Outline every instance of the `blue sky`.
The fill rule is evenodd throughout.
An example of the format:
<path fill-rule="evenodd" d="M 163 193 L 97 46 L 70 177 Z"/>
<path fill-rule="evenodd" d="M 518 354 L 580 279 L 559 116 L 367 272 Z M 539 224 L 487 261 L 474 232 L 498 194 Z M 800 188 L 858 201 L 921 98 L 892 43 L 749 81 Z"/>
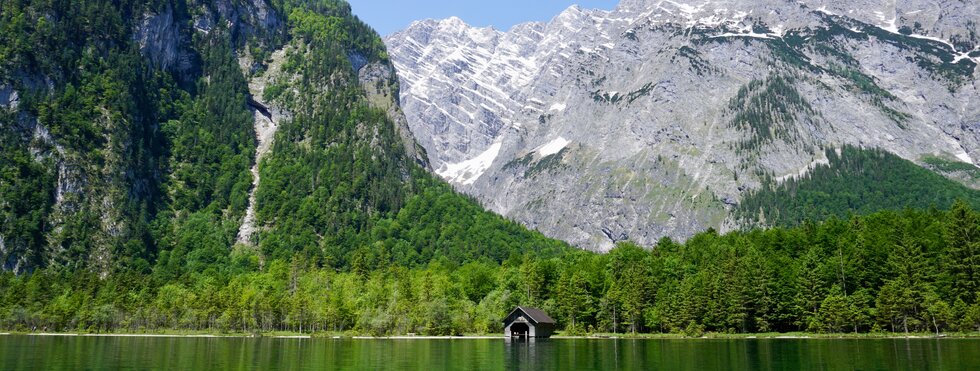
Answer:
<path fill-rule="evenodd" d="M 412 21 L 431 18 L 439 19 L 457 16 L 472 26 L 493 26 L 502 30 L 507 30 L 513 25 L 529 21 L 544 21 L 549 20 L 573 4 L 578 4 L 584 8 L 613 9 L 619 0 L 588 0 L 572 1 L 550 0 L 375 0 L 348 0 L 357 16 L 373 27 L 383 36 L 407 27 Z"/>

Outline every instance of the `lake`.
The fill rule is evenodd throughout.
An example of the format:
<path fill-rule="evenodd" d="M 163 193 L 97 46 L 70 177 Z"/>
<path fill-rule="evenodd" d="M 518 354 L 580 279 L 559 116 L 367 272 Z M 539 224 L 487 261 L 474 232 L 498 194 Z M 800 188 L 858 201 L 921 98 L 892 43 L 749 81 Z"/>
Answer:
<path fill-rule="evenodd" d="M 231 338 L 194 338 L 55 336 L 29 336 L 9 335 L 0 337 L 0 368 L 7 370 L 145 370 L 149 369 L 200 370 L 343 370 L 410 369 L 435 370 L 480 369 L 607 370 L 973 370 L 980 369 L 980 340 L 962 339 L 728 339 L 662 340 L 556 339 L 526 343 L 509 343 L 502 339 L 406 340 Z"/>

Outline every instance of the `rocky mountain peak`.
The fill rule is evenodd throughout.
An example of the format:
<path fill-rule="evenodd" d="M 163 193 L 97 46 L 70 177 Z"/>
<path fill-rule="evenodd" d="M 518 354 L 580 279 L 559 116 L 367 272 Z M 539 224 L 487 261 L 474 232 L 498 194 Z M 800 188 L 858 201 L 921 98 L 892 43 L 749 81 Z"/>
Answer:
<path fill-rule="evenodd" d="M 500 213 L 585 248 L 604 250 L 624 236 L 649 245 L 664 235 L 682 239 L 708 227 L 724 229 L 738 225 L 729 216 L 745 192 L 760 188 L 769 179 L 783 180 L 800 176 L 822 161 L 824 149 L 849 145 L 881 148 L 915 162 L 932 155 L 968 163 L 980 158 L 978 63 L 975 4 L 956 0 L 924 2 L 762 1 L 625 1 L 610 12 L 572 7 L 545 23 L 527 23 L 482 39 L 458 28 L 423 31 L 416 26 L 385 39 L 401 80 L 401 101 L 413 132 L 426 149 L 438 174 Z"/>

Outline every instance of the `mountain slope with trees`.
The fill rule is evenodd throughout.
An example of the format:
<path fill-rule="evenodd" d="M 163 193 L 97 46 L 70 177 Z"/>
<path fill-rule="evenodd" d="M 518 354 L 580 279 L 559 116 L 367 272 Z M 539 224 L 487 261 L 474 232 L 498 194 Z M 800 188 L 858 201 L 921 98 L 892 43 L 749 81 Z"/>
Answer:
<path fill-rule="evenodd" d="M 16 98 L 2 110 L 0 162 L 0 249 L 5 269 L 20 273 L 41 269 L 92 270 L 102 277 L 126 271 L 175 277 L 228 264 L 232 251 L 262 261 L 291 258 L 297 253 L 314 263 L 344 270 L 374 254 L 389 254 L 406 263 L 423 264 L 450 249 L 455 261 L 485 256 L 498 261 L 529 250 L 556 251 L 565 247 L 484 210 L 428 175 L 407 150 L 388 112 L 372 105 L 357 74 L 372 65 L 392 70 L 378 35 L 352 15 L 344 1 L 272 1 L 251 0 L 116 2 L 94 0 L 75 2 L 4 2 L 0 87 Z M 292 79 L 277 82 L 280 95 L 269 97 L 287 114 L 271 155 L 264 159 L 258 190 L 259 248 L 232 248 L 247 205 L 257 142 L 248 82 L 267 68 L 272 51 L 289 49 L 285 69 Z M 375 87 L 389 97 L 397 96 L 397 84 Z"/>
<path fill-rule="evenodd" d="M 845 146 L 839 150 L 825 150 L 827 163 L 817 165 L 801 177 L 796 177 L 780 182 L 770 180 L 759 190 L 749 192 L 739 204 L 736 214 L 750 225 L 769 225 L 790 226 L 797 225 L 807 220 L 822 220 L 832 217 L 845 218 L 852 214 L 863 215 L 882 210 L 900 210 L 907 207 L 921 209 L 933 207 L 947 209 L 957 200 L 962 200 L 975 209 L 980 208 L 980 191 L 971 189 L 883 150 Z"/>
<path fill-rule="evenodd" d="M 428 174 L 410 154 L 387 112 L 371 105 L 357 73 L 370 64 L 391 70 L 379 37 L 353 15 L 344 1 L 274 1 L 248 0 L 121 2 L 94 0 L 63 2 L 4 1 L 0 39 L 0 85 L 4 98 L 0 118 L 0 252 L 4 273 L 0 290 L 7 299 L 0 314 L 14 328 L 101 328 L 125 318 L 144 318 L 144 328 L 162 328 L 178 317 L 146 318 L 149 301 L 176 308 L 185 300 L 204 302 L 221 297 L 246 306 L 238 295 L 266 295 L 262 280 L 288 272 L 356 272 L 362 274 L 392 265 L 411 267 L 479 261 L 497 262 L 529 255 L 554 256 L 568 247 L 489 212 Z M 236 236 L 245 214 L 256 148 L 255 107 L 247 84 L 266 69 L 271 52 L 292 49 L 286 68 L 294 77 L 279 88 L 298 96 L 274 98 L 289 112 L 272 153 L 260 166 L 262 178 L 258 188 L 259 240 L 256 246 L 235 246 Z M 206 322 L 214 329 L 219 319 L 252 331 L 243 311 L 216 311 L 222 307 L 210 301 Z M 375 88 L 392 98 L 398 85 Z M 349 312 L 336 322 L 342 329 Z"/>

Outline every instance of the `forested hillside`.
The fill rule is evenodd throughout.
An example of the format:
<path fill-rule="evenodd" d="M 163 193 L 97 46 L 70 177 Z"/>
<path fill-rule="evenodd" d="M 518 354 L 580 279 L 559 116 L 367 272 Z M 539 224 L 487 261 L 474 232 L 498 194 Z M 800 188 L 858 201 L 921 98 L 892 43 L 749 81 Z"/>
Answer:
<path fill-rule="evenodd" d="M 262 262 L 291 259 L 297 254 L 319 265 L 347 271 L 353 262 L 370 265 L 376 257 L 390 255 L 407 264 L 423 264 L 443 252 L 456 261 L 484 257 L 499 260 L 530 250 L 556 250 L 564 246 L 487 212 L 428 175 L 408 154 L 385 110 L 371 106 L 357 73 L 369 64 L 387 66 L 387 56 L 377 35 L 350 13 L 350 6 L 342 1 L 287 0 L 268 3 L 259 0 L 175 1 L 4 1 L 0 39 L 0 88 L 12 98 L 2 108 L 0 160 L 0 252 L 5 270 L 23 273 L 41 269 L 94 271 L 102 277 L 118 273 L 155 274 L 171 279 L 230 266 L 231 250 Z M 277 82 L 271 98 L 287 115 L 271 155 L 261 167 L 263 180 L 258 189 L 259 248 L 232 248 L 247 207 L 256 143 L 249 80 L 263 73 L 275 50 L 289 50 L 284 68 L 291 78 Z M 384 93 L 395 97 L 397 86 L 385 86 Z"/>
<path fill-rule="evenodd" d="M 822 220 L 832 217 L 845 218 L 851 215 L 863 215 L 882 210 L 900 210 L 905 207 L 920 209 L 934 208 L 947 209 L 957 200 L 963 200 L 975 209 L 980 208 L 980 191 L 971 189 L 883 150 L 846 146 L 839 150 L 829 149 L 825 151 L 827 163 L 818 165 L 801 177 L 792 178 L 780 183 L 771 180 L 759 190 L 751 192 L 740 202 L 736 215 L 751 224 L 785 226 L 795 226 L 807 220 Z"/>

